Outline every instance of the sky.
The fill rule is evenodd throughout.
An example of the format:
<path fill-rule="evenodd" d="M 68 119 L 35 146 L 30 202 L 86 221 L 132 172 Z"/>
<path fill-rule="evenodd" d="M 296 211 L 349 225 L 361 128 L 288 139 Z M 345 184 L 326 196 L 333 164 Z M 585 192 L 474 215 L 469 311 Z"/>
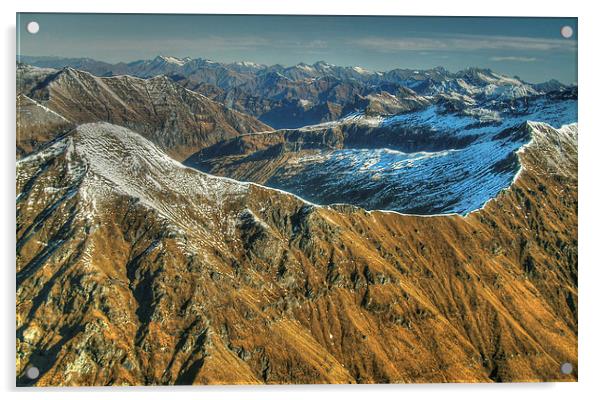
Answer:
<path fill-rule="evenodd" d="M 300 62 L 311 64 L 318 61 L 344 66 L 360 66 L 377 72 L 399 68 L 424 69 L 441 66 L 453 72 L 472 66 L 486 68 L 531 82 L 541 82 L 551 79 L 574 85 L 577 81 L 577 18 L 424 17 L 279 16 L 140 14 L 46 14 L 23 13 L 17 15 L 17 54 L 32 56 L 87 57 L 112 63 L 149 59 L 159 55 L 208 59 L 221 62 L 250 61 L 263 64 L 295 65 Z M 38 21 L 41 30 L 36 34 L 27 33 L 26 26 L 29 21 Z M 560 36 L 561 27 L 569 25 L 575 33 L 569 40 Z"/>

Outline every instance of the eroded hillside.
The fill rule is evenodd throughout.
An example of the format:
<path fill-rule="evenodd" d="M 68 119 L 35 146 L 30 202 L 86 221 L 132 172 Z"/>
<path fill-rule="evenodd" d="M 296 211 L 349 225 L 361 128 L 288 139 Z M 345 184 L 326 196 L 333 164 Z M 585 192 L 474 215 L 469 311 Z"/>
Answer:
<path fill-rule="evenodd" d="M 350 206 L 316 207 L 286 193 L 207 175 L 182 166 L 138 134 L 109 124 L 85 124 L 49 146 L 17 162 L 17 372 L 19 385 L 141 385 L 145 384 L 270 383 L 467 382 L 576 380 L 576 375 L 561 375 L 560 364 L 577 362 L 577 124 L 556 129 L 544 124 L 529 123 L 523 127 L 533 139 L 519 154 L 522 170 L 515 181 L 482 209 L 467 215 L 420 217 L 377 211 L 369 212 Z M 42 376 L 32 383 L 23 374 L 29 364 L 38 366 Z"/>

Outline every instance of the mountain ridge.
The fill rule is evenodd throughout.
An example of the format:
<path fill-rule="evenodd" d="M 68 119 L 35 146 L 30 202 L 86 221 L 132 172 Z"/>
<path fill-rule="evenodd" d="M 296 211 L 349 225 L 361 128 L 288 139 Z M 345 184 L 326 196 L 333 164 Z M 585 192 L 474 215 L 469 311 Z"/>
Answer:
<path fill-rule="evenodd" d="M 529 124 L 534 139 L 519 155 L 525 168 L 511 187 L 479 211 L 465 216 L 439 216 L 428 218 L 369 211 L 347 206 L 313 207 L 291 196 L 250 184 L 241 184 L 181 167 L 145 138 L 122 127 L 97 123 L 84 125 L 43 150 L 17 162 L 17 367 L 18 385 L 195 384 L 220 383 L 363 383 L 451 381 L 462 382 L 575 380 L 577 375 L 561 375 L 559 364 L 568 361 L 576 365 L 576 175 L 565 171 L 576 171 L 576 124 L 559 131 L 546 124 Z M 140 190 L 151 191 L 154 200 L 168 205 L 174 214 L 149 212 Z M 207 185 L 210 180 L 235 185 L 220 198 Z M 23 373 L 30 362 L 39 367 L 42 376 L 36 381 L 27 381 Z M 169 172 L 174 168 L 189 175 L 180 186 Z M 162 187 L 171 191 L 165 198 L 154 194 Z M 129 189 L 113 191 L 113 179 Z M 123 163 L 121 153 L 131 154 L 130 162 Z"/>
<path fill-rule="evenodd" d="M 208 59 L 187 57 L 175 57 L 167 55 L 159 55 L 152 59 L 142 59 L 133 61 L 112 63 L 85 57 L 81 58 L 17 55 L 17 61 L 27 64 L 52 68 L 62 68 L 66 66 L 72 66 L 84 63 L 98 63 L 102 65 L 111 65 L 115 66 L 126 65 L 137 65 L 145 63 L 149 64 L 161 62 L 181 66 L 188 64 L 212 64 L 216 66 L 237 66 L 274 71 L 278 71 L 295 68 L 306 69 L 312 67 L 322 71 L 334 68 L 351 69 L 355 68 L 371 74 L 390 74 L 395 73 L 407 76 L 423 74 L 438 76 L 452 76 L 461 77 L 481 72 L 488 74 L 494 73 L 492 69 L 475 66 L 462 68 L 455 72 L 450 71 L 441 66 L 426 69 L 404 68 L 395 67 L 388 70 L 371 70 L 358 66 L 341 66 L 329 63 L 321 59 L 310 64 L 302 62 L 292 65 L 286 66 L 279 64 L 265 64 L 245 61 L 227 62 L 219 62 Z M 569 87 L 573 85 L 561 83 L 554 79 L 533 84 L 540 85 L 546 83 L 555 83 Z M 523 83 L 527 82 L 515 77 Z"/>
<path fill-rule="evenodd" d="M 72 66 L 90 71 L 96 75 L 116 75 L 127 74 L 143 77 L 166 75 L 191 90 L 199 92 L 236 110 L 252 115 L 275 128 L 294 128 L 337 119 L 353 112 L 364 112 L 372 108 L 382 111 L 390 107 L 392 113 L 417 109 L 424 105 L 425 97 L 431 97 L 431 102 L 436 102 L 440 96 L 457 93 L 456 99 L 463 96 L 477 102 L 514 100 L 555 91 L 569 91 L 575 87 L 551 81 L 539 84 L 532 84 L 485 69 L 472 67 L 453 73 L 441 68 L 434 68 L 429 70 L 395 69 L 385 72 L 371 72 L 355 67 L 343 67 L 317 62 L 311 65 L 302 63 L 288 67 L 278 65 L 270 66 L 237 62 L 233 63 L 222 63 L 201 59 L 173 62 L 166 62 L 165 57 L 118 64 L 110 72 L 102 62 L 97 69 L 89 60 L 55 60 L 51 62 L 44 62 L 34 57 L 21 57 L 21 61 L 27 61 L 42 66 Z M 394 99 L 394 103 L 373 96 L 381 92 L 388 93 Z M 401 91 L 412 91 L 412 99 L 397 94 Z"/>
<path fill-rule="evenodd" d="M 571 96 L 557 98 L 549 95 L 531 99 L 526 103 L 488 109 L 472 106 L 457 111 L 440 104 L 391 116 L 353 114 L 343 119 L 296 129 L 284 129 L 245 135 L 219 142 L 196 153 L 183 162 L 187 165 L 209 173 L 255 182 L 294 193 L 316 204 L 349 203 L 368 209 L 379 209 L 414 214 L 466 213 L 476 209 L 512 181 L 519 167 L 516 151 L 529 140 L 525 126 L 527 120 L 537 120 L 548 123 L 557 128 L 576 121 L 576 100 Z"/>
<path fill-rule="evenodd" d="M 97 77 L 89 73 L 68 67 L 49 75 L 32 86 L 24 86 L 23 90 L 27 96 L 71 121 L 79 124 L 89 122 L 106 121 L 132 128 L 146 135 L 177 158 L 182 158 L 217 140 L 235 136 L 243 132 L 267 130 L 271 128 L 252 117 L 230 109 L 200 94 L 192 92 L 163 76 L 159 76 L 147 79 L 127 76 L 109 77 Z M 29 70 L 19 70 L 17 74 L 27 80 Z"/>
<path fill-rule="evenodd" d="M 58 70 L 17 64 L 16 263 L 16 373 L 18 386 L 474 382 L 577 381 L 578 371 L 563 375 L 560 366 L 567 361 L 577 366 L 578 156 L 577 89 L 552 82 L 537 86 L 484 69 L 471 69 L 451 79 L 443 69 L 420 71 L 397 70 L 384 77 L 399 83 L 374 82 L 364 69 L 341 70 L 341 78 L 308 76 L 337 67 L 326 63 L 303 64 L 289 71 L 278 65 L 261 76 L 260 65 L 243 61 L 227 67 L 213 61 L 159 57 L 136 64 L 137 71 L 158 75 L 145 78 L 129 76 L 101 77 L 69 67 Z M 234 108 L 292 126 L 275 130 L 253 117 L 237 113 Z M 80 59 L 82 65 L 113 75 L 115 68 Z M 38 379 L 29 379 L 25 373 L 32 364 L 41 371 Z"/>

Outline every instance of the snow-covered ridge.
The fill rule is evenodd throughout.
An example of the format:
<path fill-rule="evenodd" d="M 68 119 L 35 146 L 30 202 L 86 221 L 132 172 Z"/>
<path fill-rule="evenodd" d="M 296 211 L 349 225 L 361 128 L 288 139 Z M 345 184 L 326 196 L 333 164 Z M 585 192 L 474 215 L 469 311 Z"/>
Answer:
<path fill-rule="evenodd" d="M 513 154 L 519 155 L 531 146 L 542 158 L 542 162 L 549 164 L 551 173 L 570 174 L 565 169 L 563 152 L 570 148 L 576 154 L 578 124 L 575 122 L 556 127 L 544 122 L 527 121 L 519 123 L 509 128 L 504 125 L 490 127 L 488 134 L 484 134 L 483 139 L 465 149 L 450 149 L 441 151 L 408 153 L 390 149 L 347 149 L 312 153 L 295 160 L 281 171 L 284 176 L 289 176 L 294 184 L 287 187 L 284 180 L 271 180 L 266 183 L 267 189 L 296 194 L 302 200 L 316 207 L 343 204 L 358 204 L 373 199 L 378 202 L 378 196 L 400 193 L 398 205 L 406 209 L 412 205 L 416 206 L 409 213 L 380 207 L 360 206 L 370 212 L 377 212 L 426 217 L 457 215 L 464 217 L 483 208 L 488 202 L 495 199 L 502 192 L 512 187 L 524 169 L 520 158 L 516 158 L 516 167 L 497 170 L 491 168 L 497 164 L 501 164 Z M 324 191 L 333 194 L 332 201 L 319 201 L 310 195 L 315 192 L 315 182 L 320 182 Z M 352 189 L 363 188 L 374 197 L 354 198 Z M 491 139 L 501 134 L 505 129 L 512 129 L 506 138 Z M 387 180 L 392 184 L 382 187 L 377 184 Z M 429 212 L 419 211 L 427 203 Z M 347 199 L 342 202 L 337 200 L 337 196 Z M 453 202 L 454 196 L 459 196 L 459 200 Z M 389 207 L 395 207 L 395 203 L 388 203 Z M 303 191 L 308 183 L 307 192 Z"/>
<path fill-rule="evenodd" d="M 360 74 L 369 74 L 373 73 L 371 71 L 366 69 L 359 66 L 355 66 L 351 68 L 356 72 Z"/>
<path fill-rule="evenodd" d="M 51 115 L 65 122 L 71 122 L 61 115 L 57 113 L 53 110 L 23 94 L 21 94 L 17 97 L 18 101 L 22 101 L 22 100 L 34 105 L 42 111 Z"/>
<path fill-rule="evenodd" d="M 421 148 L 414 148 L 415 153 L 404 153 L 399 150 L 350 148 L 339 150 L 325 150 L 305 158 L 296 158 L 294 164 L 287 165 L 265 184 L 269 187 L 283 190 L 317 204 L 331 204 L 343 201 L 369 209 L 382 209 L 434 214 L 451 212 L 466 213 L 478 208 L 511 183 L 516 167 L 510 156 L 525 144 L 526 137 L 507 138 L 497 135 L 528 120 L 542 121 L 557 127 L 576 121 L 576 100 L 571 97 L 539 96 L 524 102 L 480 104 L 465 104 L 459 108 L 449 108 L 447 103 L 434 103 L 417 110 L 395 115 L 367 115 L 363 113 L 352 113 L 339 120 L 305 127 L 299 130 L 323 130 L 338 126 L 344 133 L 347 128 L 366 128 L 365 133 L 389 131 L 405 135 L 403 129 L 408 128 L 416 135 L 425 134 L 429 141 L 441 141 L 444 150 L 431 153 L 420 152 Z M 150 142 L 140 143 L 142 137 L 130 131 L 113 134 L 115 130 L 125 129 L 106 124 L 86 124 L 77 129 L 75 147 L 77 156 L 85 159 L 94 175 L 112 183 L 113 188 L 137 198 L 152 207 L 168 209 L 163 202 L 155 202 L 161 195 L 150 188 L 164 188 L 190 197 L 200 196 L 213 202 L 220 201 L 210 193 L 220 192 L 219 185 L 208 191 L 193 190 L 178 177 L 186 172 L 179 173 L 171 180 L 165 171 L 186 168 L 166 156 Z M 90 74 L 67 68 L 67 75 L 77 80 L 94 79 L 101 86 L 108 83 Z M 154 82 L 160 91 L 167 78 L 161 76 L 147 79 L 132 78 L 135 83 Z M 452 138 L 468 138 L 457 147 Z M 476 71 L 476 78 L 483 80 L 498 78 L 482 77 Z M 451 97 L 462 99 L 462 95 L 452 92 Z M 127 159 L 126 168 L 118 164 Z M 206 181 L 200 187 L 211 186 Z M 95 135 L 98 130 L 106 133 Z M 148 148 L 156 149 L 150 154 Z"/>
<path fill-rule="evenodd" d="M 482 207 L 485 203 L 512 184 L 521 166 L 516 155 L 522 147 L 531 141 L 531 134 L 525 126 L 527 121 L 538 121 L 558 130 L 577 121 L 577 101 L 571 97 L 567 98 L 540 96 L 526 102 L 487 108 L 479 106 L 469 106 L 452 113 L 438 103 L 418 110 L 390 116 L 372 116 L 354 112 L 339 120 L 300 128 L 297 131 L 329 135 L 332 128 L 340 129 L 336 134 L 362 135 L 363 139 L 374 133 L 383 144 L 383 148 L 354 148 L 352 144 L 343 149 L 314 149 L 306 153 L 291 157 L 276 170 L 267 171 L 266 186 L 290 192 L 315 204 L 323 205 L 345 203 L 371 210 L 393 210 L 403 213 L 427 215 L 456 213 L 464 215 Z M 408 153 L 400 151 L 405 142 L 410 143 Z"/>
<path fill-rule="evenodd" d="M 534 147 L 540 158 L 541 164 L 549 171 L 554 171 L 555 174 L 571 178 L 577 179 L 577 169 L 566 168 L 567 161 L 577 164 L 578 140 L 578 122 L 564 125 L 557 129 L 545 123 L 528 121 L 528 123 L 531 133 L 532 141 L 524 147 L 530 146 Z"/>
<path fill-rule="evenodd" d="M 204 216 L 214 216 L 219 213 L 224 202 L 234 201 L 246 195 L 250 185 L 227 178 L 211 176 L 185 166 L 169 157 L 150 141 L 129 129 L 107 123 L 100 122 L 80 125 L 76 129 L 40 151 L 22 159 L 17 162 L 17 177 L 46 165 L 45 161 L 57 157 L 62 157 L 66 165 L 67 180 L 78 183 L 78 192 L 87 203 L 81 206 L 90 210 L 105 209 L 101 204 L 118 196 L 127 196 L 156 211 L 175 223 L 184 225 Z"/>
<path fill-rule="evenodd" d="M 537 132 L 534 141 L 538 142 L 539 132 L 570 132 L 577 119 L 576 100 L 554 100 L 540 98 L 530 102 L 527 108 L 518 111 L 502 110 L 498 111 L 477 107 L 472 107 L 456 113 L 446 112 L 435 105 L 417 111 L 391 116 L 367 116 L 361 113 L 355 113 L 337 121 L 306 127 L 300 130 L 325 130 L 337 126 L 344 132 L 348 126 L 391 130 L 392 134 L 406 128 L 413 130 L 420 128 L 433 140 L 452 143 L 459 138 L 466 138 L 462 146 L 432 153 L 406 153 L 389 149 L 349 148 L 338 150 L 320 150 L 287 163 L 272 175 L 266 185 L 292 192 L 317 204 L 349 203 L 366 209 L 395 211 L 412 214 L 466 214 L 481 208 L 485 203 L 512 184 L 520 170 L 520 163 L 514 154 L 531 141 L 531 134 L 524 125 L 528 121 L 541 121 L 538 126 L 535 122 L 527 124 L 529 131 Z M 538 131 L 537 126 L 546 128 Z M 550 143 L 549 137 L 543 142 Z"/>
<path fill-rule="evenodd" d="M 85 159 L 91 171 L 114 183 L 122 190 L 127 193 L 145 195 L 141 192 L 148 187 L 157 186 L 157 190 L 171 190 L 177 193 L 190 196 L 201 196 L 217 201 L 223 195 L 246 192 L 248 185 L 226 178 L 213 177 L 188 168 L 168 156 L 154 144 L 140 135 L 128 129 L 107 123 L 91 123 L 79 126 L 76 131 L 74 151 Z"/>
<path fill-rule="evenodd" d="M 533 133 L 533 137 L 535 141 L 554 141 L 556 140 L 576 142 L 578 138 L 578 124 L 577 122 L 566 124 L 554 129 L 554 127 L 548 123 L 537 121 L 527 121 L 528 126 L 530 127 Z"/>
<path fill-rule="evenodd" d="M 87 172 L 81 188 L 83 198 L 92 202 L 94 207 L 111 193 L 122 194 L 138 199 L 143 204 L 180 223 L 192 220 L 191 213 L 208 215 L 218 210 L 223 201 L 239 198 L 247 193 L 252 183 L 240 182 L 228 178 L 216 177 L 186 167 L 166 155 L 152 143 L 141 136 L 127 129 L 106 123 L 92 123 L 79 126 L 75 131 L 52 144 L 42 151 L 17 161 L 17 174 L 26 169 L 28 164 L 43 165 L 44 160 L 63 155 L 69 164 L 68 170 L 76 173 Z M 397 180 L 407 181 L 412 186 L 421 186 L 418 177 L 425 172 L 426 183 L 433 184 L 441 173 L 457 167 L 461 169 L 472 163 L 478 169 L 477 161 L 492 157 L 490 147 L 484 146 L 482 151 L 472 152 L 470 157 L 458 150 L 449 150 L 431 153 L 425 152 L 409 154 L 385 148 L 362 157 L 363 150 L 344 150 L 339 154 L 321 154 L 311 162 L 341 182 L 353 175 L 355 185 L 363 173 L 369 181 L 379 182 L 385 175 L 393 173 Z M 466 215 L 481 208 L 501 191 L 510 187 L 522 171 L 522 167 L 512 174 L 509 181 L 504 179 L 496 180 L 487 179 L 485 187 L 472 181 L 461 182 L 453 179 L 444 186 L 451 189 L 460 184 L 453 192 L 465 194 L 464 205 L 467 211 L 463 213 L 446 210 L 440 212 L 424 214 L 412 212 L 406 214 L 429 216 L 456 214 Z M 553 150 L 562 157 L 561 146 L 568 142 L 576 145 L 578 127 L 576 123 L 565 125 L 557 129 L 548 124 L 540 122 L 527 122 L 531 136 L 520 146 L 514 148 L 513 152 L 519 153 L 529 146 L 544 145 L 548 156 Z M 285 190 L 256 185 L 277 192 L 292 195 L 313 206 L 317 205 Z M 349 174 L 338 174 L 336 160 L 345 162 L 341 165 Z M 469 196 L 474 189 L 483 195 Z M 415 193 L 409 193 L 413 201 L 418 201 Z M 178 202 L 170 201 L 169 196 L 177 196 Z M 379 212 L 404 213 L 384 209 Z M 185 207 L 175 205 L 184 202 Z M 466 159 L 469 164 L 459 162 Z M 436 191 L 427 195 L 437 195 Z"/>
<path fill-rule="evenodd" d="M 190 57 L 180 58 L 169 56 L 158 56 L 157 59 L 170 64 L 174 64 L 180 66 L 182 66 L 186 64 L 192 60 Z"/>
<path fill-rule="evenodd" d="M 237 62 L 233 63 L 233 64 L 246 67 L 255 68 L 263 68 L 267 67 L 265 65 L 249 61 L 239 61 L 241 62 Z"/>
<path fill-rule="evenodd" d="M 528 108 L 515 113 L 476 106 L 468 107 L 462 112 L 451 113 L 444 110 L 439 106 L 434 104 L 419 110 L 395 115 L 367 115 L 361 112 L 353 112 L 337 120 L 306 126 L 297 130 L 313 131 L 326 129 L 338 126 L 342 127 L 353 124 L 362 126 L 373 127 L 418 126 L 427 126 L 435 131 L 450 132 L 461 136 L 470 135 L 479 135 L 495 129 L 502 129 L 516 125 L 528 120 L 547 122 L 557 127 L 575 122 L 577 118 L 577 100 L 570 100 L 551 102 L 542 97 L 531 102 Z M 280 129 L 283 131 L 296 129 Z"/>

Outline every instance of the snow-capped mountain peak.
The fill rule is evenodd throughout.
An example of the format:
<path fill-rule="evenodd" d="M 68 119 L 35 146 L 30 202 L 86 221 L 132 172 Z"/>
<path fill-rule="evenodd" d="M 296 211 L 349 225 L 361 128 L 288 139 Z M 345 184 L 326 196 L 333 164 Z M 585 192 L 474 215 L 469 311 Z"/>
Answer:
<path fill-rule="evenodd" d="M 156 59 L 162 62 L 179 66 L 182 66 L 191 61 L 191 57 L 180 58 L 169 56 L 165 56 L 161 55 L 156 58 Z"/>
<path fill-rule="evenodd" d="M 185 224 L 211 212 L 226 201 L 236 201 L 248 191 L 249 185 L 226 178 L 211 176 L 185 166 L 169 157 L 154 144 L 140 135 L 126 128 L 103 122 L 84 124 L 48 147 L 18 161 L 17 181 L 33 170 L 45 168 L 52 159 L 60 158 L 65 165 L 65 179 L 69 180 L 73 186 L 73 191 L 79 192 L 88 203 L 87 206 L 96 209 L 119 196 L 127 196 L 179 224 Z M 186 207 L 175 208 L 169 200 L 162 195 L 165 191 L 177 196 Z M 50 183 L 47 190 L 53 189 Z"/>
<path fill-rule="evenodd" d="M 352 70 L 360 74 L 365 74 L 363 75 L 371 74 L 372 72 L 362 67 L 358 66 L 354 66 L 353 68 L 352 66 Z"/>

